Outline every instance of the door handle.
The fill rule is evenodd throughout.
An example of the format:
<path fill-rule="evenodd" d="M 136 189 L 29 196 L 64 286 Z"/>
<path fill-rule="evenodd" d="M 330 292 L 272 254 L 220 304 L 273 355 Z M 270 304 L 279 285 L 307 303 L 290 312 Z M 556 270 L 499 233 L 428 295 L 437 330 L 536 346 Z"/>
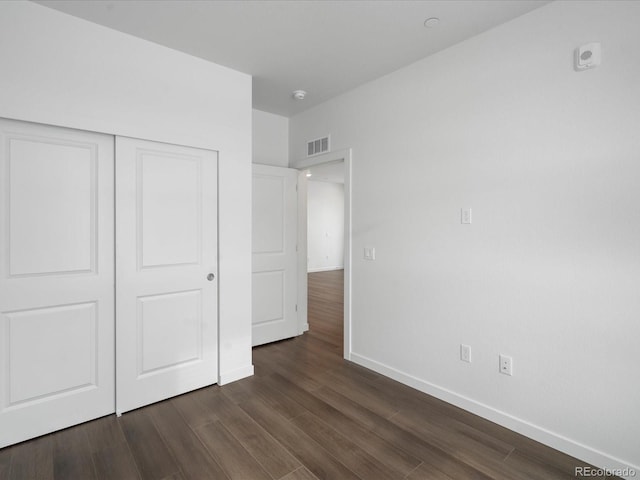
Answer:
<path fill-rule="evenodd" d="M 215 275 L 213 273 L 209 273 L 207 276 L 207 280 L 209 281 L 213 281 L 215 279 Z"/>

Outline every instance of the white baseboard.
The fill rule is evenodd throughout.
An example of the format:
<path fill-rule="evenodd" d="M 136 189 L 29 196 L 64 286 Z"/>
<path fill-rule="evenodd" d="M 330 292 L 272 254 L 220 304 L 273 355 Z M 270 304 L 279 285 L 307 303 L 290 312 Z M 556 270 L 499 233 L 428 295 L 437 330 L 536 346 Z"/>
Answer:
<path fill-rule="evenodd" d="M 418 390 L 484 418 L 583 461 L 600 468 L 612 470 L 628 471 L 632 474 L 621 478 L 637 480 L 640 475 L 640 466 L 630 464 L 622 460 L 545 429 L 484 404 L 408 374 L 359 354 L 350 352 L 350 360 L 357 364 L 372 370 Z"/>
<path fill-rule="evenodd" d="M 244 367 L 227 372 L 221 373 L 220 372 L 218 384 L 221 386 L 244 378 L 249 377 L 254 375 L 254 368 L 253 364 L 248 366 Z"/>
<path fill-rule="evenodd" d="M 308 268 L 307 273 L 312 273 L 326 271 L 340 270 L 344 269 L 344 266 L 329 266 L 331 267 L 326 267 Z"/>

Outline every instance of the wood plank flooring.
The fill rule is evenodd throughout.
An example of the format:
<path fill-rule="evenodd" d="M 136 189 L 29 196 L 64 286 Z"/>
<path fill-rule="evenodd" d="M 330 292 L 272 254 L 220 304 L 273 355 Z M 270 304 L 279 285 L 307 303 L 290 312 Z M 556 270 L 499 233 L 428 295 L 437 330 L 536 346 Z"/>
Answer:
<path fill-rule="evenodd" d="M 485 420 L 342 359 L 342 309 L 343 271 L 309 273 L 309 332 L 300 337 L 254 348 L 255 376 L 224 386 L 206 388 L 116 417 L 113 415 L 0 450 L 0 480 L 117 480 L 138 479 L 161 480 L 220 479 L 257 480 L 377 479 L 440 480 L 486 479 L 505 480 L 549 480 L 574 478 L 574 468 L 585 464 Z"/>

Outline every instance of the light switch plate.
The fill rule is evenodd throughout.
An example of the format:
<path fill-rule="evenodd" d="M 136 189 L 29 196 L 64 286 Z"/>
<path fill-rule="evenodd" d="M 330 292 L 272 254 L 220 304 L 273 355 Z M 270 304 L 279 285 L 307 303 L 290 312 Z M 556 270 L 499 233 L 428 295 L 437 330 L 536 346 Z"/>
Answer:
<path fill-rule="evenodd" d="M 364 247 L 364 259 L 372 261 L 375 260 L 375 247 Z"/>
<path fill-rule="evenodd" d="M 465 208 L 461 209 L 461 223 L 464 224 L 471 224 L 472 222 L 472 212 L 471 208 Z"/>
<path fill-rule="evenodd" d="M 461 344 L 460 347 L 460 360 L 464 361 L 465 362 L 471 363 L 471 348 L 470 346 L 465 344 Z"/>

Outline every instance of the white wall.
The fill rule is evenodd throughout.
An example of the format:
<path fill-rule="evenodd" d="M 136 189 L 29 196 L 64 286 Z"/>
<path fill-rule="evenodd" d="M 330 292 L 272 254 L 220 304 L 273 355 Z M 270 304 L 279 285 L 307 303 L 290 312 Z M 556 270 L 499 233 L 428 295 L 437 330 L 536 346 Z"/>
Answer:
<path fill-rule="evenodd" d="M 288 167 L 289 153 L 289 118 L 253 109 L 252 126 L 253 126 L 252 143 L 253 163 L 284 167 Z"/>
<path fill-rule="evenodd" d="M 251 114 L 251 80 L 250 76 L 87 22 L 30 2 L 0 2 L 0 116 L 10 118 L 211 149 L 219 151 L 219 240 L 220 378 L 223 383 L 252 374 L 251 355 Z"/>
<path fill-rule="evenodd" d="M 344 268 L 344 184 L 316 181 L 309 181 L 307 188 L 307 253 L 308 259 L 307 266 L 308 272 L 339 269 Z"/>
<path fill-rule="evenodd" d="M 291 119 L 291 162 L 304 158 L 305 139 L 330 132 L 334 149 L 353 147 L 353 216 L 352 359 L 600 466 L 640 465 L 640 374 L 636 347 L 640 334 L 640 62 L 640 2 L 556 1 L 513 21 L 357 89 Z M 573 49 L 582 43 L 602 41 L 603 65 L 591 71 L 575 72 L 572 67 Z M 498 353 L 514 356 L 514 375 L 510 377 L 498 373 Z M 459 343 L 471 344 L 473 364 L 459 361 Z M 473 225 L 460 225 L 460 208 L 473 208 Z M 362 260 L 362 247 L 376 246 L 376 262 Z"/>

